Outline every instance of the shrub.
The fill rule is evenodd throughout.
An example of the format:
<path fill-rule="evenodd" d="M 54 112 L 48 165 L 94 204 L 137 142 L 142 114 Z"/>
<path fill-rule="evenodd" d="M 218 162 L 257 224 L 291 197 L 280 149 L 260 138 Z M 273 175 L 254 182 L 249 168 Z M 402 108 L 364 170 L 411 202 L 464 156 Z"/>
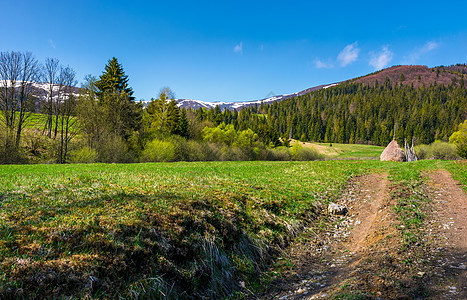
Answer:
<path fill-rule="evenodd" d="M 148 143 L 142 153 L 141 157 L 141 161 L 146 162 L 165 162 L 174 161 L 176 156 L 176 148 L 174 144 L 170 141 L 166 141 L 155 139 Z"/>
<path fill-rule="evenodd" d="M 463 123 L 459 124 L 458 128 L 459 130 L 453 133 L 449 139 L 450 142 L 455 144 L 457 148 L 457 153 L 460 157 L 467 158 L 467 121 L 466 119 Z"/>
<path fill-rule="evenodd" d="M 445 142 L 436 142 L 432 144 L 431 143 L 433 157 L 436 159 L 446 159 L 450 160 L 459 158 L 458 157 L 456 153 L 456 145 Z"/>
<path fill-rule="evenodd" d="M 23 132 L 21 143 L 27 157 L 27 161 L 30 163 L 42 163 L 50 161 L 50 159 L 56 155 L 55 148 L 56 141 L 50 139 L 46 136 L 35 130 L 31 130 L 27 128 Z"/>
<path fill-rule="evenodd" d="M 292 160 L 297 161 L 309 161 L 314 160 L 321 159 L 324 157 L 313 147 L 303 147 L 300 143 L 296 142 L 292 147 L 290 151 L 291 153 Z"/>
<path fill-rule="evenodd" d="M 70 151 L 69 156 L 69 161 L 72 163 L 93 163 L 97 161 L 98 155 L 97 151 L 87 146 L 74 150 Z"/>
<path fill-rule="evenodd" d="M 416 154 L 419 159 L 426 159 L 430 158 L 431 153 L 431 149 L 429 145 L 423 144 L 422 144 L 414 147 Z"/>
<path fill-rule="evenodd" d="M 187 160 L 190 161 L 207 161 L 208 159 L 210 150 L 207 144 L 208 143 L 204 143 L 192 140 L 187 141 Z"/>
<path fill-rule="evenodd" d="M 231 147 L 225 146 L 221 148 L 221 160 L 224 161 L 247 161 L 252 160 L 254 155 L 248 155 L 250 154 L 248 150 L 249 149 L 244 149 L 237 147 Z"/>
<path fill-rule="evenodd" d="M 293 160 L 300 161 L 309 161 L 323 159 L 323 155 L 322 155 L 313 147 L 309 148 L 302 148 L 297 151 L 293 157 Z"/>
<path fill-rule="evenodd" d="M 180 136 L 176 135 L 174 135 L 168 140 L 174 145 L 175 149 L 175 156 L 174 160 L 177 161 L 190 161 L 189 157 L 190 147 L 189 149 L 188 141 L 184 138 Z"/>
<path fill-rule="evenodd" d="M 115 134 L 107 134 L 102 137 L 100 143 L 96 147 L 98 155 L 97 161 L 107 163 L 125 163 L 134 162 L 135 160 L 132 153 L 128 151 L 128 147 L 125 141 L 119 136 Z"/>
<path fill-rule="evenodd" d="M 279 161 L 287 161 L 291 160 L 291 155 L 289 149 L 286 147 L 283 146 L 275 148 L 269 149 L 268 150 L 269 154 L 268 155 L 268 159 L 266 160 Z"/>
<path fill-rule="evenodd" d="M 415 147 L 415 151 L 419 159 L 442 159 L 451 160 L 459 158 L 456 152 L 456 146 L 450 143 L 437 141 L 429 145 L 419 145 Z"/>
<path fill-rule="evenodd" d="M 222 160 L 222 146 L 219 145 L 214 143 L 207 143 L 205 148 L 204 148 L 206 152 L 206 160 L 209 161 L 218 161 Z"/>
<path fill-rule="evenodd" d="M 6 147 L 2 145 L 0 148 L 0 164 L 14 164 L 27 163 L 28 161 L 24 153 L 21 148 L 11 147 Z"/>

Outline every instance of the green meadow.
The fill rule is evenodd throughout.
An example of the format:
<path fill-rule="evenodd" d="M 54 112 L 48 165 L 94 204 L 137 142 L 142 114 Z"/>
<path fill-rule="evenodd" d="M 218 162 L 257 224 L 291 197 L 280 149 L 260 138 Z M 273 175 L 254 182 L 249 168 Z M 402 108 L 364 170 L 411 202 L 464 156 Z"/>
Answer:
<path fill-rule="evenodd" d="M 305 226 L 311 226 L 326 203 L 337 200 L 351 177 L 370 172 L 385 172 L 396 182 L 411 182 L 423 180 L 421 174 L 429 169 L 446 168 L 453 173 L 455 178 L 467 185 L 466 162 L 438 161 L 432 160 L 404 164 L 374 161 L 257 162 L 229 162 L 45 165 L 14 165 L 0 166 L 0 296 L 4 298 L 39 297 L 90 297 L 94 298 L 139 297 L 147 298 L 224 297 L 237 293 L 240 281 L 248 282 L 250 289 L 258 289 L 261 284 L 260 274 L 267 270 L 273 260 Z"/>

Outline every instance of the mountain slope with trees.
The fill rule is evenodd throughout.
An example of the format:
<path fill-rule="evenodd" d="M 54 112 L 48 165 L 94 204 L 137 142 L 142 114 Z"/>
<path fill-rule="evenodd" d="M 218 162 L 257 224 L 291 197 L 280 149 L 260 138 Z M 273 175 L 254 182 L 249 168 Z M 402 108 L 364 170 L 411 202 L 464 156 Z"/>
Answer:
<path fill-rule="evenodd" d="M 458 65 L 446 66 L 440 66 L 432 68 L 428 68 L 427 66 L 415 65 L 403 65 L 395 66 L 358 78 L 349 80 L 349 82 L 362 83 L 374 86 L 377 82 L 382 83 L 388 78 L 393 86 L 397 84 L 407 85 L 411 85 L 417 88 L 424 86 L 437 85 L 444 85 L 457 84 L 465 86 L 466 83 L 463 78 L 467 72 L 467 66 L 464 64 L 456 64 Z"/>
<path fill-rule="evenodd" d="M 323 89 L 279 102 L 244 108 L 239 111 L 221 111 L 217 108 L 206 110 L 198 109 L 197 114 L 200 119 L 212 121 L 216 124 L 222 123 L 231 124 L 240 129 L 250 128 L 259 134 L 262 139 L 269 140 L 273 131 L 284 139 L 295 139 L 303 141 L 350 143 L 363 143 L 385 145 L 394 137 L 400 142 L 414 138 L 416 143 L 430 143 L 436 140 L 448 140 L 450 136 L 467 117 L 467 92 L 463 75 L 467 70 L 464 64 L 450 67 L 439 67 L 431 69 L 418 66 L 396 66 L 374 74 L 348 81 L 327 89 Z M 426 79 L 418 81 L 418 77 Z"/>

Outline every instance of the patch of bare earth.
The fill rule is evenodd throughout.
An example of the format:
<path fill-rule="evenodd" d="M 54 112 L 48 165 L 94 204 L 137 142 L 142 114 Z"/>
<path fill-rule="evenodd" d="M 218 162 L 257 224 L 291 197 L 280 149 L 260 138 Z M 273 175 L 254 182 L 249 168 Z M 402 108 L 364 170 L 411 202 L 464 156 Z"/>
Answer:
<path fill-rule="evenodd" d="M 326 216 L 323 222 L 334 224 L 331 231 L 328 226 L 324 226 L 321 232 L 309 230 L 303 234 L 303 239 L 295 243 L 283 256 L 280 261 L 284 261 L 282 276 L 273 282 L 273 289 L 260 297 L 264 299 L 317 299 L 328 298 L 336 294 L 365 295 L 370 295 L 384 299 L 400 296 L 397 290 L 394 275 L 390 265 L 394 259 L 394 243 L 399 243 L 398 231 L 394 225 L 397 221 L 390 195 L 390 183 L 386 175 L 371 174 L 352 179 L 338 204 L 347 206 L 349 213 L 345 216 Z M 374 270 L 383 266 L 388 267 L 381 271 Z"/>
<path fill-rule="evenodd" d="M 338 203 L 348 208 L 349 212 L 346 216 L 323 215 L 319 224 L 304 231 L 301 238 L 285 251 L 277 263 L 276 268 L 280 274 L 274 279 L 269 290 L 258 297 L 262 299 L 467 299 L 466 289 L 467 243 L 467 199 L 460 187 L 446 171 L 438 171 L 429 175 L 431 182 L 428 187 L 423 185 L 410 188 L 401 184 L 392 184 L 385 175 L 373 174 L 352 178 Z M 420 205 L 424 219 L 422 227 L 408 230 L 401 221 L 401 217 L 394 208 L 404 206 L 410 214 L 412 203 L 402 199 L 412 199 L 416 193 L 428 194 L 430 201 Z M 416 238 L 408 238 L 407 232 L 416 234 Z"/>
<path fill-rule="evenodd" d="M 427 281 L 430 288 L 430 294 L 433 299 L 467 299 L 467 197 L 461 188 L 460 184 L 454 181 L 448 171 L 440 170 L 428 174 L 431 191 L 432 206 L 432 210 L 426 231 L 426 236 L 430 242 L 431 250 L 430 262 L 431 270 L 427 277 Z"/>

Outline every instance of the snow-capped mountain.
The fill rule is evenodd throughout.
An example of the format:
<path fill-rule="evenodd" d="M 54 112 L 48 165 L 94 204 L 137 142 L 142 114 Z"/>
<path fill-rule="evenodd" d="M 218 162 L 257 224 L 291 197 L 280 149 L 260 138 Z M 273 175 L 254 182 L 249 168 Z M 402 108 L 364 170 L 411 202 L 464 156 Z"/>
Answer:
<path fill-rule="evenodd" d="M 261 103 L 267 104 L 299 96 L 321 89 L 326 89 L 337 85 L 340 83 L 334 83 L 332 84 L 322 85 L 310 88 L 296 93 L 274 96 L 258 100 L 249 101 L 225 102 L 212 102 L 189 99 L 175 99 L 179 107 L 196 109 L 203 108 L 214 108 L 218 105 L 221 110 L 227 109 L 232 110 L 239 110 L 243 107 L 253 106 L 257 103 L 258 107 Z M 62 89 L 62 93 L 61 97 L 67 98 L 67 94 L 71 93 L 76 96 L 78 96 L 81 89 L 77 87 L 61 87 L 57 84 L 53 84 L 34 82 L 28 82 L 27 87 L 33 89 L 36 97 L 40 99 L 41 98 L 47 99 L 50 95 L 51 91 L 53 101 L 58 101 L 59 90 Z M 10 82 L 0 81 L 0 87 L 11 87 L 12 83 Z M 16 82 L 14 87 L 18 88 L 21 86 L 21 82 Z M 143 106 L 146 107 L 150 101 L 142 101 Z"/>
<path fill-rule="evenodd" d="M 259 100 L 248 101 L 238 102 L 211 102 L 189 99 L 175 99 L 179 107 L 187 108 L 189 107 L 195 109 L 203 108 L 203 107 L 208 109 L 216 107 L 218 105 L 222 111 L 226 108 L 232 110 L 236 109 L 237 111 L 243 107 L 252 106 L 256 104 L 259 105 L 262 103 L 271 103 L 275 101 L 279 101 L 290 98 L 303 95 L 307 93 L 321 89 L 325 89 L 336 85 L 339 83 L 333 83 L 335 84 L 322 85 L 307 89 L 300 92 L 296 93 L 274 96 L 267 98 Z"/>
<path fill-rule="evenodd" d="M 0 80 L 0 88 L 11 88 L 13 85 L 15 89 L 19 89 L 23 86 L 30 91 L 28 92 L 32 94 L 37 98 L 41 98 L 48 99 L 51 92 L 53 101 L 57 100 L 60 92 L 62 98 L 67 98 L 69 94 L 73 94 L 75 96 L 79 96 L 80 88 L 76 87 L 72 87 L 63 85 L 37 82 L 26 82 L 18 81 L 12 82 L 10 81 Z"/>

